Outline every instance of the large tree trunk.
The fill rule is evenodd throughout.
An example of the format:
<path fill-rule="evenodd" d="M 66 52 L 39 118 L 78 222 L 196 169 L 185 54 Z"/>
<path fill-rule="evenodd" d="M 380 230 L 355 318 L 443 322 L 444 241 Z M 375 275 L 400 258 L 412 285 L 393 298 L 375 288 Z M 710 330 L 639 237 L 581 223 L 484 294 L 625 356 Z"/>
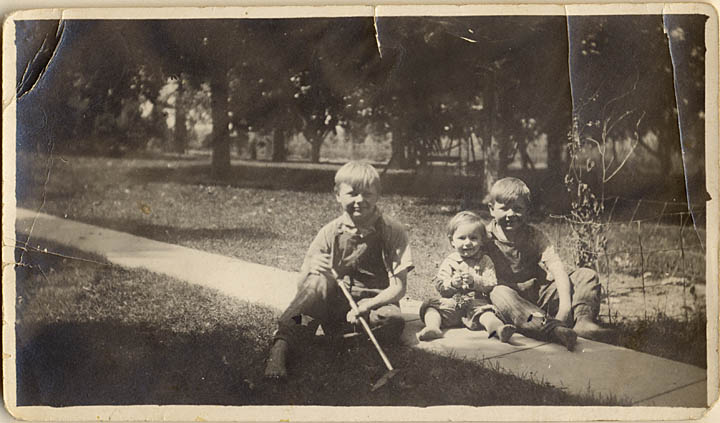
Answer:
<path fill-rule="evenodd" d="M 392 166 L 402 169 L 407 169 L 411 167 L 407 149 L 406 144 L 405 136 L 401 135 L 402 131 L 395 131 L 395 129 L 392 133 L 391 146 L 391 159 L 389 164 L 392 164 Z"/>
<path fill-rule="evenodd" d="M 212 120 L 213 120 L 212 144 L 213 148 L 212 157 L 212 173 L 214 178 L 223 179 L 229 176 L 231 167 L 230 160 L 230 142 L 229 131 L 228 98 L 229 88 L 227 72 L 221 71 L 214 74 L 210 82 L 211 94 Z"/>
<path fill-rule="evenodd" d="M 179 154 L 184 154 L 186 150 L 187 146 L 186 110 L 185 103 L 183 100 L 184 94 L 184 85 L 181 77 L 179 78 L 177 95 L 175 105 L 175 118 L 174 141 L 174 151 Z"/>
<path fill-rule="evenodd" d="M 271 160 L 274 162 L 283 162 L 287 160 L 287 151 L 285 143 L 285 131 L 277 128 L 273 132 L 273 137 L 272 156 Z"/>

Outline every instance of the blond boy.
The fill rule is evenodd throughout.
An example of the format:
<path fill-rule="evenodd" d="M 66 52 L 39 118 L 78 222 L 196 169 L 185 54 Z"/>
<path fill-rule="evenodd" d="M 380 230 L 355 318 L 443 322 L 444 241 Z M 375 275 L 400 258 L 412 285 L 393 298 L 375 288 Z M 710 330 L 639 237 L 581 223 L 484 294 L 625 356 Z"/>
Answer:
<path fill-rule="evenodd" d="M 595 323 L 599 309 L 601 289 L 596 272 L 586 268 L 580 268 L 568 275 L 562 262 L 548 238 L 541 230 L 527 223 L 527 217 L 531 204 L 530 190 L 524 182 L 516 178 L 502 178 L 491 187 L 489 208 L 493 219 L 487 226 L 487 231 L 492 240 L 488 253 L 494 264 L 499 284 L 490 294 L 491 301 L 506 321 L 514 323 L 519 332 L 534 338 L 559 342 L 571 350 L 575 347 L 576 336 L 599 340 L 609 332 Z"/>
<path fill-rule="evenodd" d="M 310 318 L 320 322 L 324 332 L 335 338 L 341 337 L 346 322 L 355 324 L 359 314 L 367 319 L 380 342 L 398 341 L 405 325 L 398 302 L 406 293 L 407 273 L 414 268 L 406 231 L 400 223 L 382 214 L 377 205 L 381 190 L 380 178 L 376 170 L 369 164 L 352 161 L 340 168 L 335 176 L 335 196 L 342 209 L 342 214 L 321 229 L 308 249 L 301 269 L 296 296 L 280 318 L 264 375 L 269 378 L 283 379 L 287 376 L 286 363 L 288 352 L 299 348 L 303 342 L 305 329 L 302 323 Z M 337 285 L 338 280 L 347 286 L 358 305 L 358 313 L 352 310 Z"/>

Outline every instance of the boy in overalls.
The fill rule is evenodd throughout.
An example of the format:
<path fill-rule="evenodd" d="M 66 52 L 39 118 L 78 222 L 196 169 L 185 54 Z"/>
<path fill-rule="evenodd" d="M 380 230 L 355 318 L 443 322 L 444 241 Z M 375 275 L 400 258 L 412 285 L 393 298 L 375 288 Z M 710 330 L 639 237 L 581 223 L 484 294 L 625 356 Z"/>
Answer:
<path fill-rule="evenodd" d="M 508 177 L 498 180 L 490 190 L 490 213 L 493 219 L 486 228 L 492 240 L 487 252 L 494 264 L 499 285 L 489 294 L 492 303 L 507 322 L 514 323 L 520 333 L 532 338 L 560 343 L 570 350 L 575 347 L 577 336 L 597 340 L 609 335 L 610 331 L 599 326 L 596 322 L 599 310 L 601 289 L 596 271 L 585 268 L 579 268 L 568 274 L 562 261 L 548 237 L 538 228 L 527 222 L 527 214 L 532 204 L 529 187 L 520 179 Z"/>
<path fill-rule="evenodd" d="M 342 215 L 327 224 L 321 229 L 308 249 L 301 269 L 296 296 L 280 318 L 266 366 L 265 377 L 282 379 L 287 376 L 286 363 L 288 352 L 299 349 L 309 329 L 303 323 L 308 317 L 320 322 L 324 332 L 334 338 L 340 337 L 347 323 L 355 324 L 359 315 L 350 307 L 336 283 L 345 283 L 358 305 L 358 313 L 365 317 L 380 342 L 398 341 L 405 325 L 398 302 L 406 294 L 407 274 L 414 267 L 406 231 L 400 223 L 382 214 L 376 205 L 381 191 L 379 175 L 371 165 L 360 162 L 349 162 L 338 170 L 335 176 L 335 196 L 343 211 Z"/>

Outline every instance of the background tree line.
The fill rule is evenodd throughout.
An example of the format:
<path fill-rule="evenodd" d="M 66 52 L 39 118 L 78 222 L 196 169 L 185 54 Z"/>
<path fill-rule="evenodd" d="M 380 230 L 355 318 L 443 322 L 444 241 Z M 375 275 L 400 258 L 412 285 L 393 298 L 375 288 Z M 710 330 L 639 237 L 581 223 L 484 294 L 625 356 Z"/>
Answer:
<path fill-rule="evenodd" d="M 17 23 L 18 149 L 119 155 L 147 148 L 152 139 L 159 140 L 164 151 L 185 152 L 193 124 L 202 119 L 213 122 L 206 143 L 212 151 L 212 168 L 219 179 L 229 172 L 232 145 L 247 145 L 253 133 L 271 139 L 271 161 L 287 161 L 289 139 L 300 134 L 310 145 L 310 161 L 319 162 L 324 141 L 340 131 L 355 141 L 371 136 L 391 141 L 390 167 L 421 168 L 442 157 L 450 161 L 462 147 L 471 152 L 473 165 L 480 167 L 487 185 L 509 173 L 509 165 L 517 159 L 532 173 L 535 164 L 528 154 L 528 145 L 542 138 L 546 146 L 546 174 L 550 181 L 561 182 L 569 164 L 567 145 L 572 137 L 577 138 L 593 178 L 600 182 L 633 156 L 642 156 L 628 172 L 654 174 L 662 187 L 683 183 L 683 175 L 704 182 L 704 35 L 705 15 L 569 16 L 397 17 L 378 18 L 376 35 L 373 18 L 23 21 Z"/>

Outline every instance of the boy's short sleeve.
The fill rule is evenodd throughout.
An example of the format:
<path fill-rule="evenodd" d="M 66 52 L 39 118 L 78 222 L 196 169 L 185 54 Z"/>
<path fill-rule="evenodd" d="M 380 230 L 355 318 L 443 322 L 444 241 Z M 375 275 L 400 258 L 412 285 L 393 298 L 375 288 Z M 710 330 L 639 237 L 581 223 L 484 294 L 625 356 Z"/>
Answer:
<path fill-rule="evenodd" d="M 383 216 L 385 223 L 386 258 L 389 275 L 396 275 L 405 270 L 409 272 L 414 268 L 411 249 L 409 243 L 407 232 L 403 226 L 399 222 Z"/>
<path fill-rule="evenodd" d="M 547 267 L 558 264 L 562 266 L 563 264 L 552 243 L 549 239 L 546 234 L 539 230 L 535 229 L 533 243 L 540 258 L 540 263 L 544 264 Z"/>
<path fill-rule="evenodd" d="M 332 245 L 337 226 L 337 222 L 333 221 L 325 225 L 318 233 L 310 245 L 306 253 L 301 269 L 301 273 L 309 273 L 310 259 L 317 254 L 330 254 L 332 249 Z"/>

